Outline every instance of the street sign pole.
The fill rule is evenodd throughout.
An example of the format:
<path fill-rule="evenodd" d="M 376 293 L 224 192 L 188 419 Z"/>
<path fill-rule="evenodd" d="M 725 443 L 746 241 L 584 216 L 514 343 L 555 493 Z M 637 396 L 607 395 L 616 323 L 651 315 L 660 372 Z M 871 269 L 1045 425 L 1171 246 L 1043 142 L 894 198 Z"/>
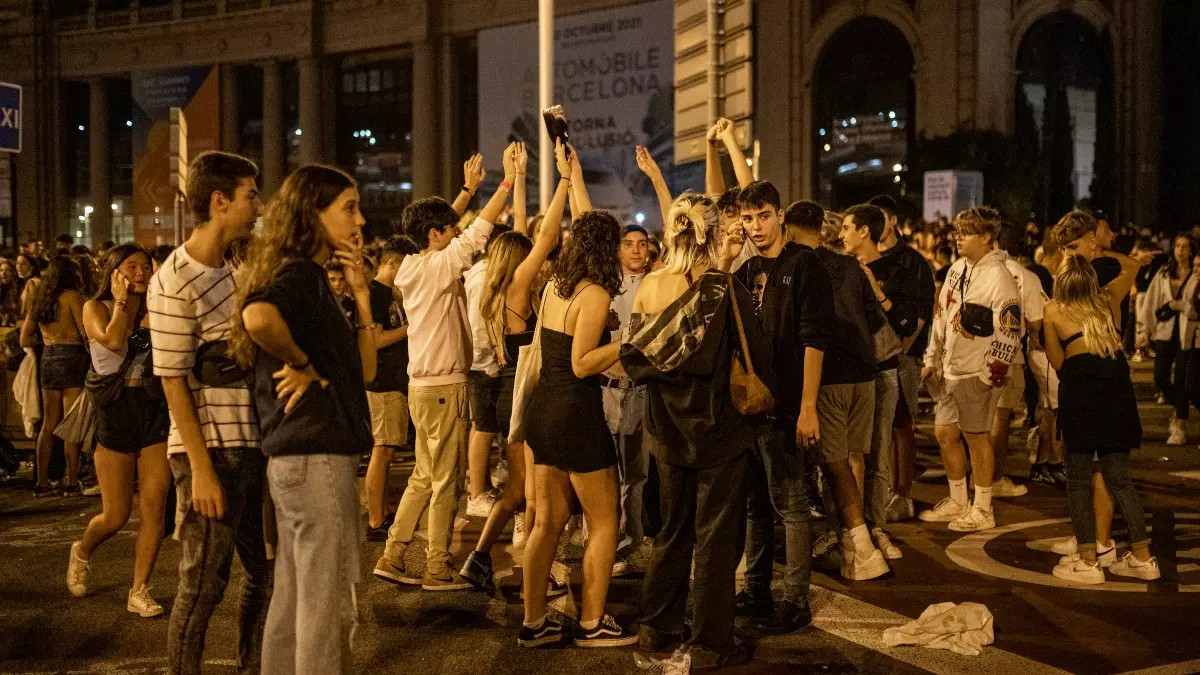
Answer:
<path fill-rule="evenodd" d="M 186 119 L 181 108 L 173 107 L 170 110 L 170 180 L 173 191 L 173 199 L 174 215 L 173 219 L 174 243 L 176 247 L 182 245 L 184 238 L 184 220 L 188 164 L 187 131 Z"/>

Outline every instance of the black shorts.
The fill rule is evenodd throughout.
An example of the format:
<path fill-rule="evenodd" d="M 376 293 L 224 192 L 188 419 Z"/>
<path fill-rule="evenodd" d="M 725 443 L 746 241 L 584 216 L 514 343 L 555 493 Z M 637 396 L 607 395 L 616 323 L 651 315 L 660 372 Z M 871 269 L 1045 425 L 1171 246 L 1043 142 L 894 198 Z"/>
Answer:
<path fill-rule="evenodd" d="M 83 387 L 90 364 L 90 358 L 85 348 L 79 344 L 54 344 L 45 346 L 41 355 L 39 380 L 42 389 L 53 390 L 77 389 Z"/>
<path fill-rule="evenodd" d="M 477 431 L 485 433 L 499 433 L 508 429 L 509 419 L 504 419 L 502 426 L 498 411 L 498 404 L 501 393 L 502 383 L 502 377 L 491 377 L 480 371 L 471 370 L 468 374 L 468 397 L 472 424 Z"/>
<path fill-rule="evenodd" d="M 144 387 L 126 387 L 116 401 L 108 407 L 97 409 L 96 430 L 98 443 L 106 449 L 125 454 L 138 454 L 143 449 L 167 441 L 170 424 L 170 420 L 165 398 L 157 395 L 152 396 Z"/>

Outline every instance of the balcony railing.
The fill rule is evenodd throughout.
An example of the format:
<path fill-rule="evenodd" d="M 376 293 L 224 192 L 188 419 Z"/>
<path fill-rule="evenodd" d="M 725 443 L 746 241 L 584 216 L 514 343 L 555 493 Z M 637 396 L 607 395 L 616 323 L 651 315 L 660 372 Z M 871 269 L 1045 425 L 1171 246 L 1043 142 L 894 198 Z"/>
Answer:
<path fill-rule="evenodd" d="M 232 14 L 294 4 L 304 0 L 201 0 L 55 0 L 53 7 L 55 25 L 58 30 L 69 31 L 116 27 L 138 24 L 167 22 L 179 18 L 190 19 L 216 16 L 222 14 Z"/>

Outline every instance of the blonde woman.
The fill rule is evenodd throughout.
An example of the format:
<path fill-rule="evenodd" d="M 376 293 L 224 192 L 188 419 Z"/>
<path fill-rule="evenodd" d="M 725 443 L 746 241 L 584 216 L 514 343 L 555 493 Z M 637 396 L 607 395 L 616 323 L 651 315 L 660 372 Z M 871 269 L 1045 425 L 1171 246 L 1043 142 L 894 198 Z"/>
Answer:
<path fill-rule="evenodd" d="M 1129 368 L 1121 349 L 1121 340 L 1113 318 L 1119 315 L 1120 297 L 1100 290 L 1095 269 L 1083 256 L 1071 255 L 1066 258 L 1055 283 L 1055 298 L 1045 306 L 1044 323 L 1047 358 L 1060 375 L 1058 423 L 1066 448 L 1069 509 L 1076 536 L 1077 552 L 1063 557 L 1053 571 L 1054 576 L 1079 583 L 1094 584 L 1104 583 L 1104 572 L 1097 558 L 1096 529 L 1092 488 L 1092 457 L 1098 456 L 1103 480 L 1125 520 L 1133 549 L 1109 568 L 1114 574 L 1152 580 L 1161 576 L 1156 559 L 1150 555 L 1144 512 L 1130 475 L 1130 449 L 1141 445 L 1142 433 Z"/>

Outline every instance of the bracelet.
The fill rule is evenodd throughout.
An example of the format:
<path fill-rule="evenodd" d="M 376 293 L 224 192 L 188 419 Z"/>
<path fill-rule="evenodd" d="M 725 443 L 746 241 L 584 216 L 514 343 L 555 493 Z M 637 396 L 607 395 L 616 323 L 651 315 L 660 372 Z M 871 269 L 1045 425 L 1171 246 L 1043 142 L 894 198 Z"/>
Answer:
<path fill-rule="evenodd" d="M 464 183 L 461 189 L 464 192 L 471 194 L 472 192 L 471 188 L 470 188 Z"/>
<path fill-rule="evenodd" d="M 123 299 L 121 300 L 114 300 L 114 306 L 122 308 L 127 308 L 127 300 Z"/>
<path fill-rule="evenodd" d="M 356 330 L 373 330 L 380 324 L 376 323 L 370 323 L 372 324 L 360 325 L 356 325 Z"/>
<path fill-rule="evenodd" d="M 311 358 L 306 357 L 304 363 L 299 365 L 287 364 L 290 369 L 297 371 L 302 371 L 307 369 L 311 364 Z"/>
<path fill-rule="evenodd" d="M 511 194 L 513 186 L 509 181 L 505 180 L 499 183 L 499 188 L 503 189 L 507 192 Z"/>

